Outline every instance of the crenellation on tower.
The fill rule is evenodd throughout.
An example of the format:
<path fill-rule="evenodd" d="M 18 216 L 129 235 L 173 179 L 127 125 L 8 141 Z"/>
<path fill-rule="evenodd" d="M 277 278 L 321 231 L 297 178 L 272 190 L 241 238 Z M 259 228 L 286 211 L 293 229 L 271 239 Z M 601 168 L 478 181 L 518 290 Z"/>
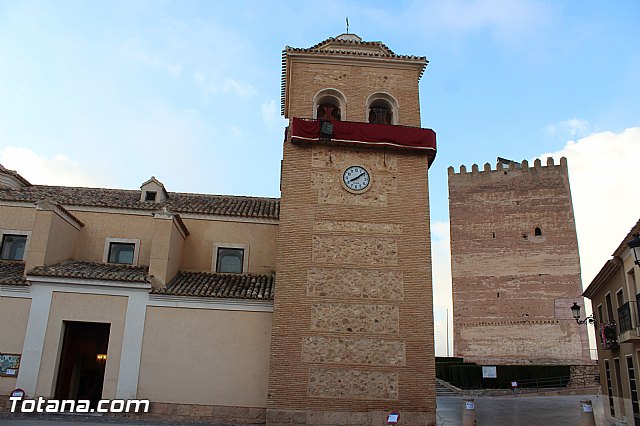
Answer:
<path fill-rule="evenodd" d="M 487 162 L 481 172 L 473 164 L 470 174 L 463 164 L 458 174 L 453 167 L 449 168 L 449 196 L 451 239 L 452 290 L 454 310 L 454 353 L 470 361 L 494 364 L 580 364 L 589 360 L 588 341 L 585 328 L 578 326 L 568 313 L 571 302 L 582 302 L 579 256 L 569 183 L 567 160 L 563 157 L 557 165 L 550 156 L 543 167 L 541 159 L 535 159 L 532 168 L 526 159 L 519 163 L 498 157 L 494 171 Z"/>
<path fill-rule="evenodd" d="M 471 165 L 471 170 L 469 173 L 466 165 L 460 165 L 459 172 L 456 172 L 454 167 L 450 166 L 448 169 L 449 176 L 456 175 L 473 174 L 477 174 L 485 176 L 488 174 L 504 174 L 504 172 L 518 172 L 516 171 L 528 172 L 532 171 L 528 160 L 525 159 L 520 162 L 510 161 L 508 163 L 501 161 L 496 162 L 495 168 L 492 168 L 491 163 L 484 163 L 483 170 L 479 170 L 479 166 L 475 163 Z M 533 169 L 537 172 L 552 172 L 554 173 L 561 169 L 563 170 L 567 170 L 567 161 L 566 157 L 561 157 L 559 164 L 555 164 L 553 157 L 547 157 L 544 167 L 540 158 L 535 159 Z"/>

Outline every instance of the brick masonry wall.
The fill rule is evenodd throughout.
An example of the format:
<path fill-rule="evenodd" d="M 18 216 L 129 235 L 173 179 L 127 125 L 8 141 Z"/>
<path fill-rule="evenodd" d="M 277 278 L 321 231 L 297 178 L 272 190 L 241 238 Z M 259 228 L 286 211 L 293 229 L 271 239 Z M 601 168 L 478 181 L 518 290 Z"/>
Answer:
<path fill-rule="evenodd" d="M 574 301 L 583 305 L 578 248 L 566 160 L 555 166 L 552 160 L 543 167 L 538 159 L 531 168 L 525 160 L 519 168 L 512 164 L 508 169 L 499 164 L 495 171 L 487 164 L 481 172 L 475 164 L 469 173 L 463 165 L 459 174 L 449 167 L 449 187 L 454 315 L 454 350 L 456 355 L 474 362 L 504 364 L 575 364 L 590 363 L 586 327 L 577 325 L 573 319 L 569 308 Z M 540 228 L 543 235 L 535 236 L 535 228 Z"/>
<path fill-rule="evenodd" d="M 279 229 L 277 278 L 274 307 L 267 424 L 305 423 L 322 424 L 383 424 L 389 411 L 397 409 L 407 424 L 435 424 L 435 383 L 429 219 L 427 156 L 420 154 L 355 149 L 346 147 L 295 145 L 285 143 L 282 173 L 282 198 Z M 351 194 L 341 184 L 343 170 L 352 165 L 359 165 L 368 169 L 372 177 L 370 190 L 362 194 Z"/>
<path fill-rule="evenodd" d="M 389 93 L 399 102 L 398 123 L 403 125 L 420 127 L 420 114 L 418 80 L 422 65 L 407 66 L 403 61 L 386 60 L 383 65 L 379 60 L 375 67 L 370 61 L 362 60 L 345 61 L 343 65 L 325 62 L 335 60 L 335 57 L 325 57 L 318 54 L 318 60 L 306 62 L 292 61 L 289 84 L 291 97 L 288 117 L 313 118 L 313 97 L 321 90 L 329 88 L 337 89 L 345 95 L 347 105 L 342 114 L 342 120 L 346 121 L 367 122 L 368 116 L 366 100 L 372 93 Z"/>

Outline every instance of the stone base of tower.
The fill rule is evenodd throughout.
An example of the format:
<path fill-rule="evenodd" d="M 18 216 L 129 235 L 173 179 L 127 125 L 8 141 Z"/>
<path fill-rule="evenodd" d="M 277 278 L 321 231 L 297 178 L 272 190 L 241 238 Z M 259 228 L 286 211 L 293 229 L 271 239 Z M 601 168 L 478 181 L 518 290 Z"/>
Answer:
<path fill-rule="evenodd" d="M 271 426 L 288 425 L 372 425 L 386 425 L 389 411 L 331 411 L 309 410 L 297 410 L 267 409 L 267 425 Z M 414 425 L 436 425 L 436 409 L 434 405 L 433 411 L 425 412 L 399 411 L 399 417 L 401 424 Z"/>

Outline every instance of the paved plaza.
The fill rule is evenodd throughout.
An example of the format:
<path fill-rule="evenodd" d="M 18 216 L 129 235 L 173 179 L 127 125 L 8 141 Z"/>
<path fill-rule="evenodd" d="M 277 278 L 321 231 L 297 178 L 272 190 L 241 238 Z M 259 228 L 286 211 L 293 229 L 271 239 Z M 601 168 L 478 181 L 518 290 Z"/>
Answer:
<path fill-rule="evenodd" d="M 593 404 L 597 426 L 607 426 L 611 425 L 605 419 L 602 406 L 602 397 L 597 395 L 577 395 L 573 396 L 519 396 L 475 397 L 477 424 L 481 426 L 536 426 L 540 425 L 547 426 L 561 425 L 566 426 L 579 426 L 581 421 L 581 412 L 580 401 L 584 399 L 590 399 Z M 57 415 L 49 417 L 37 417 L 25 415 L 15 416 L 7 414 L 0 414 L 0 426 L 73 426 L 86 425 L 91 426 L 110 425 L 142 426 L 181 425 L 194 425 L 194 423 L 182 423 L 159 421 L 150 421 L 119 419 L 108 417 L 65 415 Z M 453 397 L 438 397 L 437 426 L 456 426 L 461 425 L 462 411 L 464 404 L 464 397 L 451 396 Z M 224 426 L 221 422 L 214 426 Z"/>
<path fill-rule="evenodd" d="M 572 426 L 581 424 L 581 400 L 588 399 L 592 401 L 597 426 L 608 426 L 609 424 L 604 416 L 602 405 L 602 397 L 597 395 L 573 395 L 571 396 L 521 396 L 477 397 L 475 399 L 477 425 L 496 426 L 551 426 L 555 425 Z M 453 426 L 462 425 L 462 412 L 465 400 L 461 397 L 438 397 L 437 426 Z"/>

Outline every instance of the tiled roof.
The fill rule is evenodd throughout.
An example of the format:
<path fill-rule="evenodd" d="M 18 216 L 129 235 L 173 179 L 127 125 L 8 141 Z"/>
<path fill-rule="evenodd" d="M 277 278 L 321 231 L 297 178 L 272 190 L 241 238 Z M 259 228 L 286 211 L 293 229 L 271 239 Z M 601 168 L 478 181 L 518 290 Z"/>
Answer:
<path fill-rule="evenodd" d="M 315 45 L 308 48 L 298 48 L 286 46 L 284 52 L 301 52 L 322 53 L 345 54 L 359 56 L 369 56 L 414 60 L 422 62 L 426 61 L 426 57 L 413 55 L 400 55 L 396 54 L 388 47 L 383 43 L 379 41 L 362 41 L 359 37 L 347 38 L 343 36 L 331 37 Z"/>
<path fill-rule="evenodd" d="M 34 203 L 45 199 L 63 206 L 88 206 L 93 207 L 155 211 L 165 207 L 171 212 L 210 215 L 219 215 L 255 218 L 278 219 L 279 213 L 280 199 L 273 198 L 231 196 L 179 193 L 168 193 L 168 198 L 164 203 L 140 202 L 140 191 L 132 190 L 34 185 L 18 189 L 0 189 L 0 201 L 17 201 Z"/>
<path fill-rule="evenodd" d="M 151 290 L 152 294 L 186 296 L 263 300 L 273 300 L 274 284 L 274 276 L 243 274 L 224 274 L 220 273 L 182 272 L 178 273 L 165 288 Z"/>
<path fill-rule="evenodd" d="M 150 283 L 151 277 L 148 273 L 148 266 L 135 266 L 79 261 L 71 260 L 62 262 L 58 264 L 34 267 L 27 275 L 30 276 L 63 278 L 86 279 L 112 281 L 118 281 L 140 283 Z"/>
<path fill-rule="evenodd" d="M 620 244 L 613 254 L 613 256 L 621 256 L 625 251 L 629 249 L 628 244 L 633 238 L 635 234 L 640 234 L 640 220 L 638 220 L 625 237 Z"/>
<path fill-rule="evenodd" d="M 26 281 L 23 276 L 25 266 L 24 262 L 10 261 L 0 261 L 0 284 L 9 285 L 28 285 Z"/>
<path fill-rule="evenodd" d="M 5 167 L 0 164 L 0 172 L 9 175 L 13 177 L 26 186 L 31 186 L 31 183 L 14 170 L 10 170 L 5 168 Z"/>

